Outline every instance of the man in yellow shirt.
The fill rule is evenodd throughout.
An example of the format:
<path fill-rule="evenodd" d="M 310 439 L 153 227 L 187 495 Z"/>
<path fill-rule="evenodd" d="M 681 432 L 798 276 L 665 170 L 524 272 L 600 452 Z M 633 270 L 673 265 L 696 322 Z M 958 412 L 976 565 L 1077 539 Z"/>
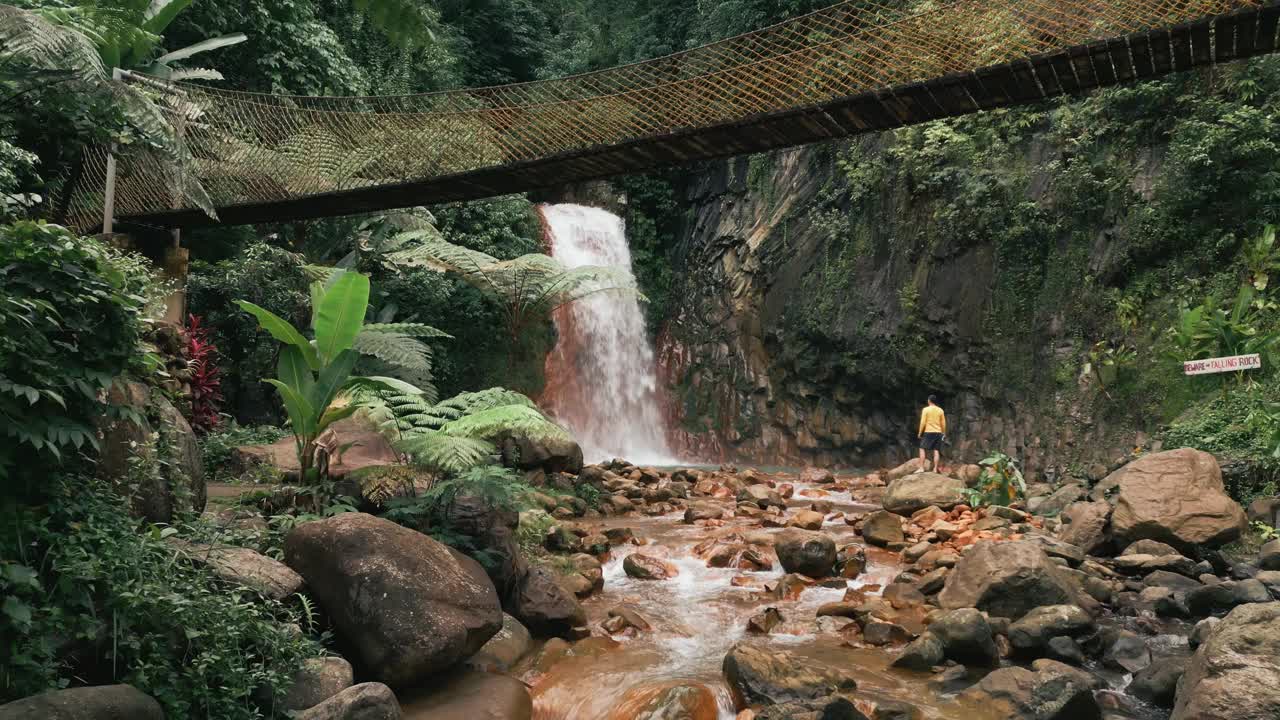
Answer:
<path fill-rule="evenodd" d="M 933 454 L 933 470 L 941 473 L 940 458 L 940 451 L 946 431 L 946 420 L 944 410 L 937 405 L 937 397 L 931 394 L 928 398 L 928 404 L 921 412 L 918 434 L 921 442 L 919 452 L 920 466 L 916 472 L 921 473 L 925 471 L 926 465 L 926 453 L 931 450 Z"/>

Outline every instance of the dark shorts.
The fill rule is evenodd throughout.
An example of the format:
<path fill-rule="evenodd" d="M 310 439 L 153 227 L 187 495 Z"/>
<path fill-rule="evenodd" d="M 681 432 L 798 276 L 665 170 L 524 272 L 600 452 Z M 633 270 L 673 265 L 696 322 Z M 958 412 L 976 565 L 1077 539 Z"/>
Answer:
<path fill-rule="evenodd" d="M 930 451 L 940 451 L 942 445 L 943 433 L 927 432 L 921 436 L 921 442 L 920 447 L 927 452 Z"/>

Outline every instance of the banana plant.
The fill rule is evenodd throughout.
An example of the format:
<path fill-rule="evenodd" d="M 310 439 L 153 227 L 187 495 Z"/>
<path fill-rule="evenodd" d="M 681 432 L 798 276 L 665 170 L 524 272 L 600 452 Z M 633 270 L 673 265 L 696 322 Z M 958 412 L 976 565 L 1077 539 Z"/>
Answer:
<path fill-rule="evenodd" d="M 261 328 L 282 344 L 278 362 L 277 377 L 265 379 L 279 394 L 287 411 L 295 441 L 303 482 L 317 482 L 321 477 L 316 462 L 317 442 L 323 432 L 334 423 L 351 415 L 366 404 L 359 398 L 378 392 L 421 394 L 419 388 L 395 378 L 351 376 L 359 353 L 354 347 L 364 327 L 370 291 L 369 278 L 356 272 L 338 271 L 312 286 L 312 327 L 314 338 L 308 339 L 288 321 L 261 307 L 240 299 L 237 304 L 256 318 Z M 346 403 L 334 404 L 341 397 Z"/>

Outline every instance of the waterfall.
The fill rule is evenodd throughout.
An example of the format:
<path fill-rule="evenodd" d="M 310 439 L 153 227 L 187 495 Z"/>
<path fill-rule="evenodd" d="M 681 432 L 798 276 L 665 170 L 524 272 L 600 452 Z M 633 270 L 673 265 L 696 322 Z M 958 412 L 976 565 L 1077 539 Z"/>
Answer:
<path fill-rule="evenodd" d="M 620 457 L 641 464 L 671 464 L 676 461 L 666 439 L 666 420 L 659 408 L 654 353 L 648 338 L 640 302 L 632 293 L 604 292 L 587 296 L 557 310 L 554 317 L 559 339 L 546 361 L 547 385 L 540 402 L 544 409 L 575 435 L 589 463 Z M 540 207 L 549 232 L 551 256 L 568 267 L 612 265 L 631 274 L 631 258 L 621 218 L 602 209 L 559 203 Z"/>

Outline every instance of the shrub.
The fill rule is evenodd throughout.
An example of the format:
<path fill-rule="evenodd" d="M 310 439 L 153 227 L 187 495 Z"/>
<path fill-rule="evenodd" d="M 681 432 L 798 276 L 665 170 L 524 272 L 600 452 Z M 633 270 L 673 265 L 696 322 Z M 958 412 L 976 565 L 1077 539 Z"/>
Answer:
<path fill-rule="evenodd" d="M 1026 496 L 1026 486 L 1016 460 L 1001 452 L 994 452 L 980 462 L 982 472 L 976 487 L 964 490 L 969 505 L 975 507 L 993 505 L 1006 506 L 1015 500 Z"/>
<path fill-rule="evenodd" d="M 118 375 L 141 360 L 138 348 L 148 280 L 143 265 L 93 239 L 78 237 L 63 227 L 41 222 L 22 221 L 0 227 L 0 388 L 0 478 L 10 475 L 14 481 L 0 488 L 0 493 L 30 496 L 53 464 L 62 463 L 97 447 L 93 421 L 106 410 L 97 395 Z"/>
<path fill-rule="evenodd" d="M 218 426 L 221 420 L 220 409 L 223 397 L 220 391 L 221 385 L 220 370 L 216 364 L 217 348 L 209 339 L 209 332 L 197 315 L 189 315 L 186 337 L 189 362 L 191 373 L 190 385 L 191 389 L 191 424 L 195 432 L 202 435 L 206 434 Z"/>
<path fill-rule="evenodd" d="M 0 527 L 0 557 L 15 559 L 0 562 L 0 592 L 7 596 L 0 608 L 0 635 L 7 639 L 0 649 L 0 702 L 73 683 L 130 683 L 160 701 L 167 717 L 225 719 L 261 717 L 249 696 L 260 687 L 282 687 L 305 658 L 320 655 L 319 645 L 287 627 L 302 620 L 296 610 L 224 581 L 178 557 L 163 539 L 175 529 L 139 531 L 138 523 L 129 517 L 126 502 L 104 482 L 85 477 L 69 477 L 56 483 L 47 508 L 21 510 Z"/>
<path fill-rule="evenodd" d="M 210 482 L 233 482 L 240 478 L 231 476 L 227 471 L 227 465 L 235 448 L 243 445 L 266 444 L 272 443 L 289 434 L 285 431 L 273 426 L 239 426 L 233 422 L 224 425 L 200 438 L 200 444 L 206 480 Z M 274 473 L 274 469 L 267 472 Z"/>

